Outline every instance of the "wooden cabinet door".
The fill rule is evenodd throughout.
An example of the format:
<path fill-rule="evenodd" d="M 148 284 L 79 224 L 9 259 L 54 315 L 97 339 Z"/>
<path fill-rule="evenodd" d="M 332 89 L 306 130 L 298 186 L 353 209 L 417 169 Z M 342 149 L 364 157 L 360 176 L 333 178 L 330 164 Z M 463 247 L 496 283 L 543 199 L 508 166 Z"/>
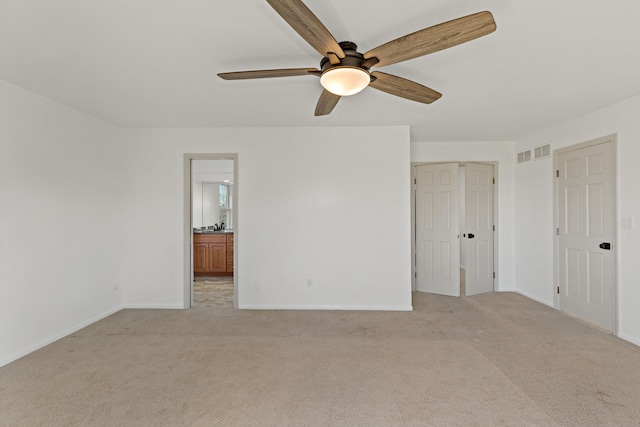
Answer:
<path fill-rule="evenodd" d="M 194 234 L 193 257 L 193 262 L 194 274 L 202 276 L 206 276 L 210 273 L 215 276 L 224 275 L 233 275 L 233 233 L 217 233 L 215 234 Z"/>
<path fill-rule="evenodd" d="M 199 243 L 194 244 L 193 256 L 194 272 L 197 273 L 203 273 L 208 271 L 208 244 Z"/>
<path fill-rule="evenodd" d="M 233 234 L 228 234 L 227 237 L 227 261 L 227 267 L 226 269 L 227 273 L 233 273 L 234 269 L 234 247 Z"/>
<path fill-rule="evenodd" d="M 208 259 L 209 263 L 208 268 L 208 272 L 217 273 L 222 273 L 226 272 L 227 264 L 226 259 L 227 251 L 225 243 L 214 243 L 209 245 L 208 250 Z"/>

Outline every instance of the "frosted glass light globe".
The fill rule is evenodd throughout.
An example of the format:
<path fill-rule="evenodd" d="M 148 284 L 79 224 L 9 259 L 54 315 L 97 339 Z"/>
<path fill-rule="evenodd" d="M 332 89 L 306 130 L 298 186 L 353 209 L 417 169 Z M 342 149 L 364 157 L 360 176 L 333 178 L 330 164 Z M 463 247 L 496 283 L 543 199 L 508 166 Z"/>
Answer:
<path fill-rule="evenodd" d="M 343 66 L 327 69 L 322 75 L 320 79 L 321 85 L 330 92 L 336 95 L 343 96 L 347 96 L 355 94 L 361 91 L 370 84 L 370 76 L 368 72 L 360 68 Z"/>

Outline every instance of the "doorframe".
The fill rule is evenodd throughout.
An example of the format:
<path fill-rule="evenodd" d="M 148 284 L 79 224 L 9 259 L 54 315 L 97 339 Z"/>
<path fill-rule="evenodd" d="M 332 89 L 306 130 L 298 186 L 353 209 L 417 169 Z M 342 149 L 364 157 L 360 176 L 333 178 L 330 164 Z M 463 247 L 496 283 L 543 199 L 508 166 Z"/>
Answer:
<path fill-rule="evenodd" d="M 499 165 L 499 161 L 463 160 L 453 160 L 449 161 L 425 162 L 410 162 L 410 179 L 411 203 L 410 207 L 411 213 L 411 276 L 412 292 L 416 291 L 416 219 L 415 215 L 416 201 L 416 187 L 415 180 L 417 176 L 416 167 L 424 165 L 433 165 L 447 163 L 457 163 L 462 166 L 467 163 L 477 163 L 491 165 L 493 166 L 493 174 L 495 181 L 493 199 L 493 218 L 495 227 L 495 231 L 493 235 L 493 265 L 496 276 L 493 283 L 493 292 L 500 291 L 499 282 L 500 278 L 499 269 L 499 234 L 500 230 L 499 217 Z"/>
<path fill-rule="evenodd" d="M 614 249 L 612 254 L 613 258 L 613 292 L 614 314 L 614 335 L 618 337 L 619 319 L 619 291 L 618 287 L 619 267 L 619 230 L 618 207 L 618 181 L 619 177 L 618 172 L 618 136 L 617 133 L 584 142 L 564 147 L 553 151 L 553 169 L 552 173 L 553 185 L 553 273 L 554 282 L 552 290 L 553 296 L 553 305 L 556 310 L 560 310 L 560 300 L 557 290 L 559 282 L 559 237 L 556 232 L 560 225 L 559 212 L 559 180 L 557 179 L 555 171 L 559 170 L 559 156 L 565 153 L 606 143 L 612 143 L 613 191 L 612 197 L 613 201 L 613 224 L 612 245 Z"/>
<path fill-rule="evenodd" d="M 238 153 L 185 153 L 183 157 L 183 169 L 184 173 L 183 178 L 184 183 L 183 200 L 183 308 L 187 309 L 192 307 L 193 301 L 193 294 L 192 290 L 194 273 L 192 260 L 193 256 L 192 195 L 193 191 L 192 186 L 192 160 L 233 160 L 233 170 L 234 180 L 232 189 L 233 201 L 232 217 L 233 221 L 234 245 L 234 272 L 233 276 L 234 290 L 234 308 L 238 308 L 238 255 L 239 251 L 238 224 Z"/>

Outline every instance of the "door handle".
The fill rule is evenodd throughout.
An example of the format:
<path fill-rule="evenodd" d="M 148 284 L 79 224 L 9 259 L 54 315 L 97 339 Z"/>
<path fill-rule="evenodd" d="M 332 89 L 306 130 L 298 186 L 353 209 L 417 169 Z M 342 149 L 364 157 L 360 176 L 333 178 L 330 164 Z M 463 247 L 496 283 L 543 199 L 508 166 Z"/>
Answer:
<path fill-rule="evenodd" d="M 474 234 L 470 233 L 468 233 L 468 237 L 469 239 L 473 239 L 475 236 Z"/>
<path fill-rule="evenodd" d="M 611 250 L 611 244 L 607 242 L 604 242 L 599 245 L 600 248 L 606 250 Z"/>

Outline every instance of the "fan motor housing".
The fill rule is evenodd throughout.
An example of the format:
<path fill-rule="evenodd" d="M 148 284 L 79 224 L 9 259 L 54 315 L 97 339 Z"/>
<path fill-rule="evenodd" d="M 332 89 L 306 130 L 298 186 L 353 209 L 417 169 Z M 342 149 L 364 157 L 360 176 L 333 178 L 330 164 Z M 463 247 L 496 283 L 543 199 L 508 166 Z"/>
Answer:
<path fill-rule="evenodd" d="M 357 46 L 355 43 L 348 41 L 344 41 L 339 43 L 345 55 L 345 58 L 339 58 L 340 64 L 332 64 L 329 57 L 325 57 L 321 60 L 320 67 L 321 71 L 323 72 L 333 67 L 348 66 L 364 69 L 364 70 L 368 71 L 368 67 L 362 66 L 365 60 L 363 54 L 357 51 Z"/>

